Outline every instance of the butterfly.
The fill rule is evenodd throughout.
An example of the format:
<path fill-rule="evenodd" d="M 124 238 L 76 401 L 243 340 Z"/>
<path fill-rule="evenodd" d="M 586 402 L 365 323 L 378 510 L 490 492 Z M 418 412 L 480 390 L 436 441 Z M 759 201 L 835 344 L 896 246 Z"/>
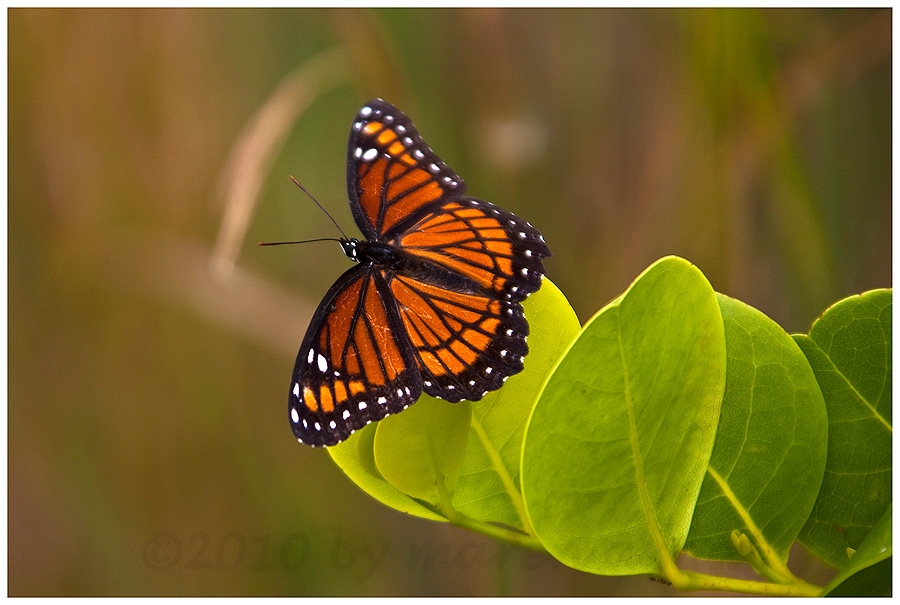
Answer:
<path fill-rule="evenodd" d="M 542 259 L 551 255 L 542 235 L 526 221 L 483 200 L 465 196 L 466 184 L 426 144 L 408 117 L 386 101 L 374 99 L 361 108 L 354 119 L 349 136 L 347 168 L 348 195 L 353 217 L 365 239 L 340 238 L 343 253 L 357 263 L 337 279 L 317 308 L 299 350 L 290 385 L 288 417 L 297 440 L 310 446 L 332 446 L 366 425 L 403 410 L 417 401 L 422 392 L 452 402 L 480 399 L 522 370 L 529 328 L 520 302 L 540 288 L 544 271 Z"/>

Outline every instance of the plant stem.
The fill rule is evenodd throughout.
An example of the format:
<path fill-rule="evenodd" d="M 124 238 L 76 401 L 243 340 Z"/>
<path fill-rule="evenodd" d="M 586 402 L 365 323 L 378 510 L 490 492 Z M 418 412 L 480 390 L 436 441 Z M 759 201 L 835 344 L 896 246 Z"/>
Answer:
<path fill-rule="evenodd" d="M 490 537 L 510 542 L 528 549 L 540 552 L 546 552 L 546 550 L 539 540 L 531 536 L 526 535 L 493 525 L 488 524 L 478 521 L 454 511 L 452 515 L 446 517 L 454 525 L 484 534 Z"/>
<path fill-rule="evenodd" d="M 441 473 L 436 473 L 436 484 L 441 502 L 437 507 L 423 502 L 422 504 L 444 517 L 453 525 L 483 534 L 493 538 L 512 543 L 535 551 L 546 552 L 545 548 L 537 538 L 476 520 L 460 513 L 452 506 L 451 498 Z"/>
<path fill-rule="evenodd" d="M 694 572 L 678 570 L 677 578 L 669 577 L 674 586 L 682 590 L 694 591 L 699 590 L 710 590 L 727 591 L 768 596 L 802 596 L 811 597 L 818 596 L 823 588 L 799 580 L 798 583 L 786 584 L 779 584 L 714 576 Z"/>
<path fill-rule="evenodd" d="M 747 529 L 748 533 L 754 538 L 756 550 L 765 562 L 764 567 L 751 564 L 758 573 L 774 582 L 790 584 L 801 582 L 790 570 L 766 539 L 763 533 L 756 525 L 751 514 L 743 505 L 731 489 L 726 479 L 719 474 L 710 464 L 706 469 L 710 477 L 717 483 L 719 488 Z"/>

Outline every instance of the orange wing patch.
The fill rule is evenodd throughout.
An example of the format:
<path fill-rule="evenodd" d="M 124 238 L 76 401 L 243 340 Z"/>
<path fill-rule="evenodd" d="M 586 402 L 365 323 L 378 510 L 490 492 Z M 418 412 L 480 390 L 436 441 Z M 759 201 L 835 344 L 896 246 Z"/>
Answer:
<path fill-rule="evenodd" d="M 311 330 L 300 351 L 295 367 L 289 403 L 289 411 L 295 434 L 301 441 L 313 445 L 333 445 L 366 424 L 402 410 L 417 399 L 421 391 L 419 373 L 412 355 L 401 331 L 395 308 L 385 297 L 390 295 L 382 274 L 359 265 L 346 273 L 325 297 L 313 320 L 316 330 Z"/>
<path fill-rule="evenodd" d="M 508 283 L 513 277 L 513 259 L 515 253 L 511 238 L 498 217 L 492 216 L 487 211 L 477 207 L 466 207 L 456 200 L 446 203 L 433 213 L 428 215 L 406 234 L 397 238 L 394 244 L 413 254 L 453 270 L 471 279 L 488 292 L 502 293 L 507 289 Z"/>
<path fill-rule="evenodd" d="M 520 304 L 475 294 L 452 291 L 397 274 L 390 282 L 390 288 L 397 302 L 402 322 L 414 350 L 423 379 L 423 390 L 430 395 L 453 401 L 480 399 L 486 392 L 498 388 L 506 378 L 522 369 L 522 358 L 528 351 L 524 340 L 528 330 Z"/>
<path fill-rule="evenodd" d="M 359 225 L 365 234 L 370 229 L 382 235 L 396 228 L 419 210 L 447 196 L 461 194 L 465 187 L 461 179 L 434 155 L 411 125 L 397 122 L 388 123 L 381 118 L 359 123 L 351 140 L 351 162 L 355 165 L 356 177 L 355 189 L 351 187 L 351 198 L 355 197 L 364 216 L 357 216 L 357 223 L 364 217 L 364 224 Z"/>
<path fill-rule="evenodd" d="M 374 281 L 374 275 L 370 275 L 368 280 L 356 280 L 335 299 L 334 308 L 320 333 L 318 351 L 328 351 L 329 358 L 314 359 L 320 372 L 330 372 L 337 375 L 329 389 L 321 390 L 317 399 L 322 411 L 331 411 L 335 401 L 339 404 L 347 400 L 353 392 L 352 385 L 384 386 L 396 379 L 406 366 L 399 344 L 389 328 L 388 311 Z"/>

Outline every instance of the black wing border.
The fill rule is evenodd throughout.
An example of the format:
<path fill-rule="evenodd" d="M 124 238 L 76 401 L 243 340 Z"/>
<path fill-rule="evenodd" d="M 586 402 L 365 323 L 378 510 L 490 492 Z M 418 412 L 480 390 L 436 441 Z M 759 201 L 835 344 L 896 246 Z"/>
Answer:
<path fill-rule="evenodd" d="M 366 239 L 372 241 L 384 241 L 404 232 L 412 225 L 418 223 L 422 216 L 433 211 L 435 207 L 443 205 L 446 201 L 457 198 L 465 193 L 467 186 L 464 180 L 437 155 L 425 141 L 409 117 L 390 103 L 380 98 L 376 98 L 363 105 L 357 113 L 350 130 L 347 152 L 347 179 L 348 197 L 353 217 L 358 227 Z M 444 193 L 431 203 L 424 205 L 384 233 L 378 231 L 365 214 L 359 201 L 357 190 L 357 165 L 359 161 L 355 156 L 356 150 L 359 146 L 360 133 L 367 122 L 377 119 L 387 122 L 390 116 L 389 126 L 402 125 L 405 130 L 402 134 L 404 138 L 408 137 L 413 143 L 403 145 L 410 153 L 421 152 L 422 156 L 415 165 L 428 172 Z M 446 178 L 457 184 L 451 191 L 441 182 Z M 381 210 L 384 208 L 384 191 L 382 191 Z"/>
<path fill-rule="evenodd" d="M 330 446 L 345 440 L 353 433 L 370 423 L 399 412 L 417 401 L 422 391 L 422 379 L 415 353 L 403 326 L 395 300 L 381 271 L 367 265 L 355 265 L 342 274 L 328 290 L 313 315 L 297 354 L 289 387 L 288 402 L 288 416 L 295 437 L 307 445 L 318 446 Z M 303 385 L 304 368 L 309 366 L 308 355 L 316 342 L 337 298 L 356 281 L 369 279 L 373 282 L 383 303 L 388 320 L 390 332 L 403 357 L 405 370 L 394 382 L 373 390 L 366 382 L 366 391 L 358 396 L 352 396 L 340 404 L 336 404 L 332 412 L 312 412 L 294 394 L 295 385 Z M 315 431 L 302 427 L 304 417 L 310 423 L 319 422 L 322 427 L 330 426 L 331 421 L 335 422 L 335 429 Z M 294 423 L 291 412 L 296 409 L 301 422 Z M 364 397 L 367 404 L 365 410 L 358 410 L 358 404 Z M 362 302 L 357 302 L 355 313 L 364 313 Z M 382 397 L 386 400 L 383 405 L 370 405 Z M 349 418 L 343 418 L 343 410 L 350 410 Z"/>

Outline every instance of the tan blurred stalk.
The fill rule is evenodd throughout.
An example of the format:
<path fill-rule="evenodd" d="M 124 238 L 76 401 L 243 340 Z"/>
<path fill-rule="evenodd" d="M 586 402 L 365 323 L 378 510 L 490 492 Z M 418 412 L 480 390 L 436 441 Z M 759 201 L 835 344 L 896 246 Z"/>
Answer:
<path fill-rule="evenodd" d="M 200 243 L 151 233 L 145 234 L 130 232 L 110 237 L 104 250 L 113 258 L 126 261 L 99 265 L 126 269 L 119 277 L 137 288 L 188 306 L 214 323 L 226 326 L 260 344 L 293 355 L 308 318 L 314 310 L 313 304 L 286 290 L 269 280 L 241 269 L 236 263 L 264 182 L 291 129 L 316 98 L 347 80 L 346 63 L 340 49 L 331 49 L 315 56 L 285 77 L 245 127 L 232 148 L 224 169 L 217 197 L 222 203 L 222 214 L 218 236 L 210 254 Z M 270 317 L 285 318 L 275 327 Z M 156 259 L 153 263 L 142 262 L 142 259 Z"/>
<path fill-rule="evenodd" d="M 225 166 L 218 196 L 224 203 L 219 233 L 210 258 L 210 267 L 216 279 L 224 279 L 231 275 L 261 190 L 274 159 L 282 147 L 292 127 L 315 98 L 347 80 L 347 65 L 340 49 L 331 49 L 314 56 L 284 79 L 249 122 L 233 147 Z"/>

